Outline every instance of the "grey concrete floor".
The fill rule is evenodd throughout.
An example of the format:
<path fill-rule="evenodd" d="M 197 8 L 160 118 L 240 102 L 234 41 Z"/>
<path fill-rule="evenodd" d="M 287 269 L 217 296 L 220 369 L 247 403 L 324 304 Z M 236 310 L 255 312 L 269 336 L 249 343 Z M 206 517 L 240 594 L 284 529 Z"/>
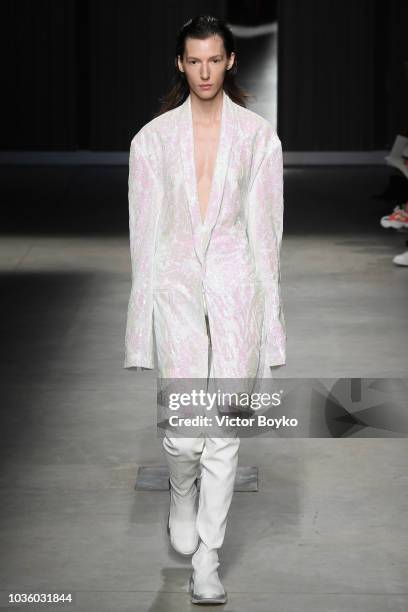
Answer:
<path fill-rule="evenodd" d="M 155 372 L 123 370 L 125 318 L 130 285 L 125 168 L 53 168 L 8 169 L 9 187 L 5 189 L 8 215 L 1 241 L 2 300 L 0 304 L 2 392 L 1 416 L 0 595 L 3 610 L 8 592 L 73 592 L 76 611 L 178 611 L 194 609 L 187 592 L 190 563 L 171 550 L 165 528 L 169 498 L 168 491 L 134 491 L 138 465 L 163 465 L 164 459 L 155 421 Z M 408 609 L 408 481 L 408 450 L 406 438 L 382 439 L 270 439 L 242 439 L 239 464 L 259 466 L 260 486 L 257 493 L 234 492 L 219 572 L 229 595 L 226 611 L 401 612 Z M 290 377 L 376 377 L 407 378 L 407 269 L 392 265 L 392 256 L 405 250 L 406 235 L 379 227 L 379 218 L 395 205 L 369 197 L 385 189 L 387 169 L 367 168 L 294 168 L 285 170 L 285 234 L 282 253 L 282 281 L 288 331 L 288 361 L 278 375 Z"/>

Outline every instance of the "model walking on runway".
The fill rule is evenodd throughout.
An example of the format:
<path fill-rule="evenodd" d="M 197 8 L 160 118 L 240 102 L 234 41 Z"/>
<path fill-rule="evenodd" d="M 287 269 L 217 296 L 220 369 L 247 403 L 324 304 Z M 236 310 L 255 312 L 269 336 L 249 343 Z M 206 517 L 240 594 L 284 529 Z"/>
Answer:
<path fill-rule="evenodd" d="M 154 369 L 156 356 L 159 377 L 169 379 L 226 379 L 271 377 L 271 368 L 286 364 L 286 331 L 280 289 L 280 254 L 283 218 L 283 175 L 281 142 L 271 124 L 245 106 L 246 95 L 235 83 L 236 58 L 233 34 L 223 21 L 211 16 L 200 16 L 188 21 L 179 31 L 176 44 L 174 85 L 164 99 L 160 112 L 133 137 L 130 148 L 129 169 L 129 219 L 132 272 L 132 285 L 127 316 L 125 368 L 138 367 Z M 228 597 L 218 575 L 219 560 L 218 552 L 223 543 L 228 513 L 233 495 L 240 440 L 237 435 L 183 437 L 166 430 L 163 447 L 169 469 L 170 499 L 168 529 L 172 546 L 181 554 L 192 555 L 191 596 L 192 603 L 225 603 Z"/>

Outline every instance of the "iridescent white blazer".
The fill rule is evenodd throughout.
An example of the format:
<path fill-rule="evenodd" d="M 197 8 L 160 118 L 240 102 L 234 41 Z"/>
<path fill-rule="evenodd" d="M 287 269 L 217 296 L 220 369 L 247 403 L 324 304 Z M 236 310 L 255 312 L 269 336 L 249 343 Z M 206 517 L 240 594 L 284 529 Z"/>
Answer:
<path fill-rule="evenodd" d="M 280 259 L 283 219 L 283 170 L 281 141 L 270 123 L 255 112 L 234 103 L 223 90 L 220 137 L 205 222 L 201 222 L 194 157 L 193 125 L 190 94 L 181 105 L 155 118 L 141 128 L 131 141 L 129 164 L 129 218 L 132 282 L 127 314 L 124 367 L 158 368 L 159 376 L 166 378 L 202 377 L 243 378 L 270 376 L 269 366 L 286 364 L 286 330 L 281 294 Z M 211 339 L 211 372 L 207 372 L 209 346 L 205 316 L 206 307 Z"/>

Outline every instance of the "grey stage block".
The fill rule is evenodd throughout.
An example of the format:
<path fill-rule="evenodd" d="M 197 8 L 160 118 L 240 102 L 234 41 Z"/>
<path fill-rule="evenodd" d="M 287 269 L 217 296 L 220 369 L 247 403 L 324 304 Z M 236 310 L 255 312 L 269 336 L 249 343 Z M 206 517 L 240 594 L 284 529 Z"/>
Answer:
<path fill-rule="evenodd" d="M 167 466 L 139 466 L 135 489 L 138 490 L 169 490 L 169 472 Z M 238 466 L 234 486 L 234 491 L 258 491 L 258 466 Z M 200 486 L 200 478 L 197 485 Z"/>

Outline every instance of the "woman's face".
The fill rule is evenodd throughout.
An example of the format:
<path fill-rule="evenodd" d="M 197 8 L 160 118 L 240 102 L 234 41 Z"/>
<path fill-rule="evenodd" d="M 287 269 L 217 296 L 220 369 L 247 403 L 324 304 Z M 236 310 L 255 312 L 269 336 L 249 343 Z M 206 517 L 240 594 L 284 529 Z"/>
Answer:
<path fill-rule="evenodd" d="M 186 78 L 190 88 L 196 95 L 203 99 L 213 98 L 222 86 L 225 76 L 225 71 L 231 68 L 234 62 L 235 54 L 231 52 L 231 58 L 227 58 L 222 38 L 218 35 L 214 35 L 203 40 L 192 38 L 187 38 L 185 44 L 185 51 L 181 62 L 180 55 L 177 59 L 179 70 L 185 73 Z M 202 85 L 209 85 L 209 88 L 203 88 Z"/>

